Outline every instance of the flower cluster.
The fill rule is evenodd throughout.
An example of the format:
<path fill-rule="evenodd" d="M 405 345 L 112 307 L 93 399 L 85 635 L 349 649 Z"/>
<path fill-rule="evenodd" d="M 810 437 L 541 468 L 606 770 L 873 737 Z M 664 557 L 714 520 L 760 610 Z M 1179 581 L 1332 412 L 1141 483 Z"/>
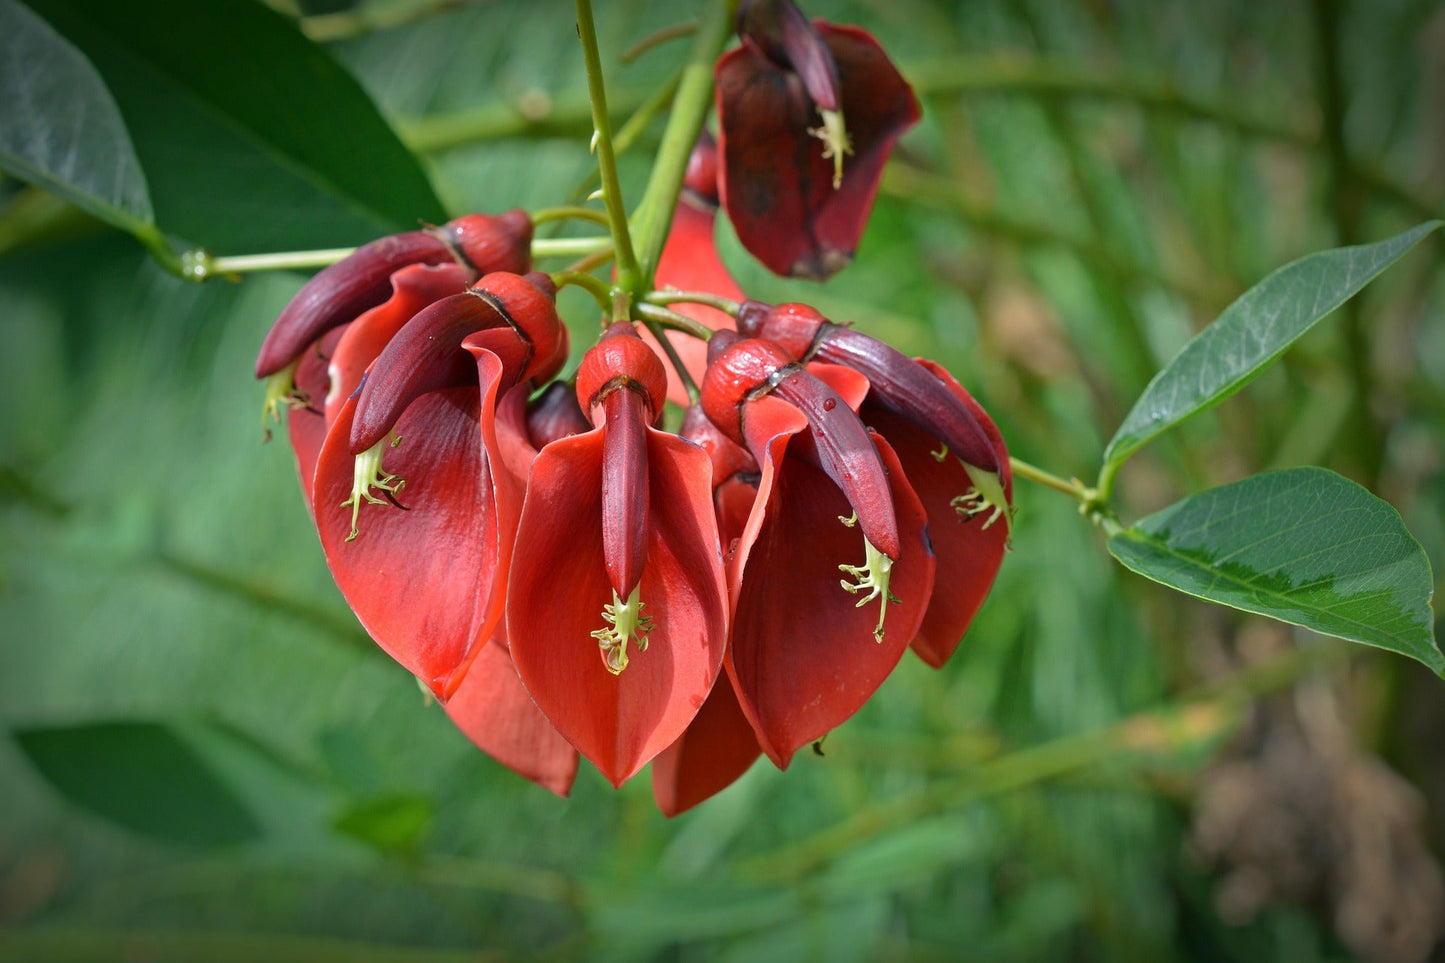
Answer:
<path fill-rule="evenodd" d="M 299 473 L 332 575 L 371 637 L 423 683 L 476 745 L 524 776 L 565 796 L 583 755 L 617 786 L 651 763 L 655 797 L 665 814 L 682 812 L 727 786 L 764 754 L 778 767 L 858 711 L 910 648 L 935 668 L 949 658 L 990 587 L 1007 545 L 1012 496 L 1007 451 L 994 423 L 950 374 L 800 305 L 746 300 L 717 255 L 712 234 L 720 196 L 746 244 L 746 217 L 777 210 L 758 257 L 786 272 L 826 275 L 851 257 L 891 140 L 917 116 L 912 95 L 866 33 L 806 22 L 789 3 L 755 2 L 739 14 L 745 44 L 718 63 L 719 140 L 703 137 L 695 151 L 653 283 L 713 296 L 677 306 L 685 330 L 647 330 L 631 319 L 608 323 L 571 378 L 558 380 L 569 350 L 550 275 L 530 272 L 531 222 L 523 212 L 473 216 L 371 243 L 311 279 L 281 315 L 262 348 L 256 375 L 268 379 L 267 413 L 285 406 Z M 756 101 L 778 107 L 760 147 Z M 901 84 L 901 114 L 878 107 Z M 785 163 L 762 162 L 759 150 L 781 151 Z"/>

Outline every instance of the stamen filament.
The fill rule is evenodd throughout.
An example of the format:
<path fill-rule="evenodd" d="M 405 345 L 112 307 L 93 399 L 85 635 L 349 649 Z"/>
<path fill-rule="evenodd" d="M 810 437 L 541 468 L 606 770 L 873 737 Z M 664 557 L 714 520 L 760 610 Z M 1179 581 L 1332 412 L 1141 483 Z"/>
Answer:
<path fill-rule="evenodd" d="M 653 627 L 653 619 L 640 613 L 645 604 L 640 599 L 640 585 L 633 588 L 626 602 L 622 602 L 614 589 L 612 603 L 603 606 L 602 617 L 608 626 L 590 633 L 598 642 L 604 664 L 608 671 L 616 677 L 629 665 L 627 646 L 629 640 L 635 641 L 639 652 L 646 651 L 648 642 L 647 637 Z"/>
<path fill-rule="evenodd" d="M 982 528 L 986 530 L 1002 516 L 1011 534 L 1013 513 L 1005 495 L 999 475 L 976 467 L 966 463 L 962 463 L 973 485 L 964 494 L 952 499 L 951 504 L 957 513 L 967 519 L 991 510 Z"/>
<path fill-rule="evenodd" d="M 386 447 L 396 447 L 402 440 L 392 429 L 387 436 L 360 454 L 355 456 L 353 489 L 350 497 L 341 503 L 341 508 L 352 507 L 352 524 L 350 532 L 345 541 L 350 542 L 359 536 L 358 515 L 363 501 L 378 505 L 387 504 L 387 500 L 373 495 L 369 489 L 376 488 L 390 495 L 398 493 L 405 484 L 405 480 L 382 469 L 381 464 Z"/>
<path fill-rule="evenodd" d="M 808 129 L 808 133 L 823 142 L 823 158 L 834 160 L 833 186 L 836 191 L 842 184 L 844 156 L 853 154 L 853 149 L 846 129 L 842 112 L 818 108 L 823 122 L 821 127 Z"/>
<path fill-rule="evenodd" d="M 876 598 L 881 598 L 879 619 L 873 633 L 876 642 L 881 643 L 884 636 L 884 622 L 886 614 L 886 606 L 890 601 L 897 605 L 899 601 L 889 590 L 893 560 L 879 550 L 865 537 L 865 562 L 862 566 L 840 565 L 838 569 L 858 581 L 851 583 L 845 579 L 840 581 L 842 588 L 852 594 L 867 590 L 868 594 L 856 603 L 856 607 L 861 607 Z"/>
<path fill-rule="evenodd" d="M 270 421 L 280 425 L 280 409 L 284 407 L 292 410 L 304 407 L 310 402 L 306 393 L 298 390 L 295 384 L 295 376 L 301 360 L 299 356 L 295 361 L 275 372 L 267 378 L 263 403 L 262 422 L 265 440 L 269 441 L 272 435 Z"/>

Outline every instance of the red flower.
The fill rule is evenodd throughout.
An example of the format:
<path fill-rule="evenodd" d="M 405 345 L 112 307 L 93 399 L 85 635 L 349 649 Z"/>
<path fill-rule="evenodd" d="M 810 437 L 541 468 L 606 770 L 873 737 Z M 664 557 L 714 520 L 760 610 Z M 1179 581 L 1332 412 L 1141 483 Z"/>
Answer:
<path fill-rule="evenodd" d="M 733 609 L 727 671 L 742 710 L 772 762 L 784 769 L 798 748 L 817 739 L 854 714 L 886 678 L 916 634 L 933 588 L 934 560 L 925 531 L 925 512 L 888 443 L 867 431 L 854 412 L 867 390 L 867 380 L 849 370 L 820 364 L 807 371 L 769 342 L 719 333 L 702 392 L 702 405 L 710 420 L 729 437 L 746 446 L 761 467 L 757 495 L 737 544 L 729 550 L 727 571 Z"/>
<path fill-rule="evenodd" d="M 928 513 L 929 531 L 938 562 L 934 594 L 913 649 L 930 664 L 938 668 L 952 654 L 993 583 L 1007 545 L 1011 514 L 1012 483 L 1007 451 L 997 427 L 977 403 L 947 371 L 929 361 L 911 359 L 875 338 L 830 322 L 806 304 L 787 304 L 774 307 L 747 301 L 739 312 L 738 327 L 746 335 L 770 339 L 796 360 L 846 365 L 868 378 L 868 395 L 858 410 L 866 423 L 888 439 Z"/>
<path fill-rule="evenodd" d="M 617 786 L 678 738 L 703 703 L 718 673 L 726 638 L 726 590 L 710 496 L 708 456 L 696 446 L 651 427 L 663 408 L 666 381 L 661 363 L 626 324 L 616 324 L 586 356 L 578 373 L 578 398 L 598 428 L 546 444 L 531 465 L 508 583 L 506 627 L 512 655 L 524 685 L 559 732 Z"/>
<path fill-rule="evenodd" d="M 552 284 L 546 275 L 489 274 L 465 293 L 438 300 L 408 321 L 377 356 L 359 390 L 339 409 L 318 459 L 312 508 L 333 577 L 370 635 L 445 702 L 502 620 L 507 570 L 523 491 L 525 467 L 505 455 L 519 444 L 508 421 L 498 422 L 496 412 L 513 389 L 524 402 L 528 379 L 552 376 L 565 332 L 556 314 Z M 398 499 L 405 484 L 405 505 Z"/>
<path fill-rule="evenodd" d="M 884 162 L 896 139 L 921 117 L 911 89 L 870 34 L 860 29 L 807 20 L 789 0 L 755 0 L 741 5 L 738 28 L 744 44 L 720 58 L 715 71 L 721 166 L 721 199 L 743 245 L 773 272 L 822 280 L 850 263 L 875 198 Z"/>

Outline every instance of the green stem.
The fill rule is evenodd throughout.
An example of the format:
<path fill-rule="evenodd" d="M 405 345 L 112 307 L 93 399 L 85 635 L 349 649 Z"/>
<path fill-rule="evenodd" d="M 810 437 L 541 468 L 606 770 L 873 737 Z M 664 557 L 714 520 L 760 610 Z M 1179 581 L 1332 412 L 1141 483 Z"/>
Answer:
<path fill-rule="evenodd" d="M 549 222 L 570 219 L 584 219 L 609 228 L 610 224 L 606 212 L 577 205 L 564 205 L 540 209 L 530 214 L 530 218 L 534 226 Z"/>
<path fill-rule="evenodd" d="M 705 341 L 710 339 L 715 331 L 702 323 L 658 305 L 644 301 L 633 305 L 633 313 L 638 319 L 648 323 L 650 328 L 654 324 L 666 329 L 679 331 Z"/>
<path fill-rule="evenodd" d="M 571 270 L 553 273 L 551 277 L 554 284 L 559 290 L 563 287 L 570 285 L 580 287 L 588 291 L 604 311 L 610 310 L 612 305 L 612 289 L 606 282 L 592 274 Z"/>
<path fill-rule="evenodd" d="M 739 302 L 706 292 L 663 290 L 655 290 L 647 294 L 642 300 L 651 305 L 667 305 L 679 303 L 695 303 L 711 307 L 728 314 L 734 318 L 738 315 L 740 308 Z"/>
<path fill-rule="evenodd" d="M 1009 461 L 1014 477 L 1024 479 L 1062 493 L 1082 502 L 1088 501 L 1095 493 L 1076 479 L 1066 480 L 1062 478 L 1014 457 L 1010 457 Z"/>
<path fill-rule="evenodd" d="M 533 258 L 553 257 L 574 257 L 588 255 L 611 249 L 613 240 L 608 236 L 544 239 L 536 239 L 532 242 L 531 249 Z"/>
<path fill-rule="evenodd" d="M 213 256 L 203 251 L 186 252 L 185 258 L 192 267 L 191 276 L 198 281 L 212 277 L 275 270 L 302 270 L 325 267 L 338 262 L 354 252 L 356 248 L 337 248 L 306 251 L 283 252 L 230 256 Z"/>
<path fill-rule="evenodd" d="M 625 64 L 630 64 L 645 53 L 668 42 L 695 34 L 699 25 L 694 21 L 683 21 L 658 30 L 636 42 L 621 55 L 621 61 Z"/>
<path fill-rule="evenodd" d="M 666 333 L 668 329 L 681 331 L 704 340 L 711 337 L 712 330 L 694 321 L 660 306 L 637 303 L 633 307 L 633 313 L 647 328 L 662 349 L 688 394 L 691 403 L 696 405 L 700 397 L 700 390 Z"/>
<path fill-rule="evenodd" d="M 618 286 L 629 292 L 637 291 L 641 274 L 633 246 L 617 169 L 600 54 L 590 0 L 575 0 L 578 33 L 584 50 L 594 129 L 594 145 L 596 150 L 604 200 L 616 253 Z"/>
<path fill-rule="evenodd" d="M 649 288 L 667 234 L 690 155 L 712 103 L 714 65 L 732 33 L 737 5 L 736 0 L 722 0 L 710 6 L 694 38 L 688 60 L 681 73 L 673 105 L 643 197 L 634 219 L 641 255 L 641 286 Z"/>

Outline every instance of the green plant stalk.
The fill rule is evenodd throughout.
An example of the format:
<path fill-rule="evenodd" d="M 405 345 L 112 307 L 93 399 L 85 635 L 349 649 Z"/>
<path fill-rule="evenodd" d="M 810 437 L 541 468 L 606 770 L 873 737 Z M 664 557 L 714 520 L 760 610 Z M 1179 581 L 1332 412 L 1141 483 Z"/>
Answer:
<path fill-rule="evenodd" d="M 685 174 L 687 162 L 712 102 L 714 65 L 732 33 L 737 5 L 736 0 L 723 0 L 710 6 L 694 38 L 688 60 L 682 70 L 672 108 L 643 197 L 633 221 L 641 253 L 639 279 L 643 289 L 650 288 Z"/>
<path fill-rule="evenodd" d="M 607 211 L 616 255 L 618 288 L 631 292 L 637 290 L 641 275 L 633 245 L 617 169 L 600 54 L 590 0 L 575 0 L 578 33 L 583 47 L 594 127 L 594 145 L 597 155 L 604 203 Z"/>

